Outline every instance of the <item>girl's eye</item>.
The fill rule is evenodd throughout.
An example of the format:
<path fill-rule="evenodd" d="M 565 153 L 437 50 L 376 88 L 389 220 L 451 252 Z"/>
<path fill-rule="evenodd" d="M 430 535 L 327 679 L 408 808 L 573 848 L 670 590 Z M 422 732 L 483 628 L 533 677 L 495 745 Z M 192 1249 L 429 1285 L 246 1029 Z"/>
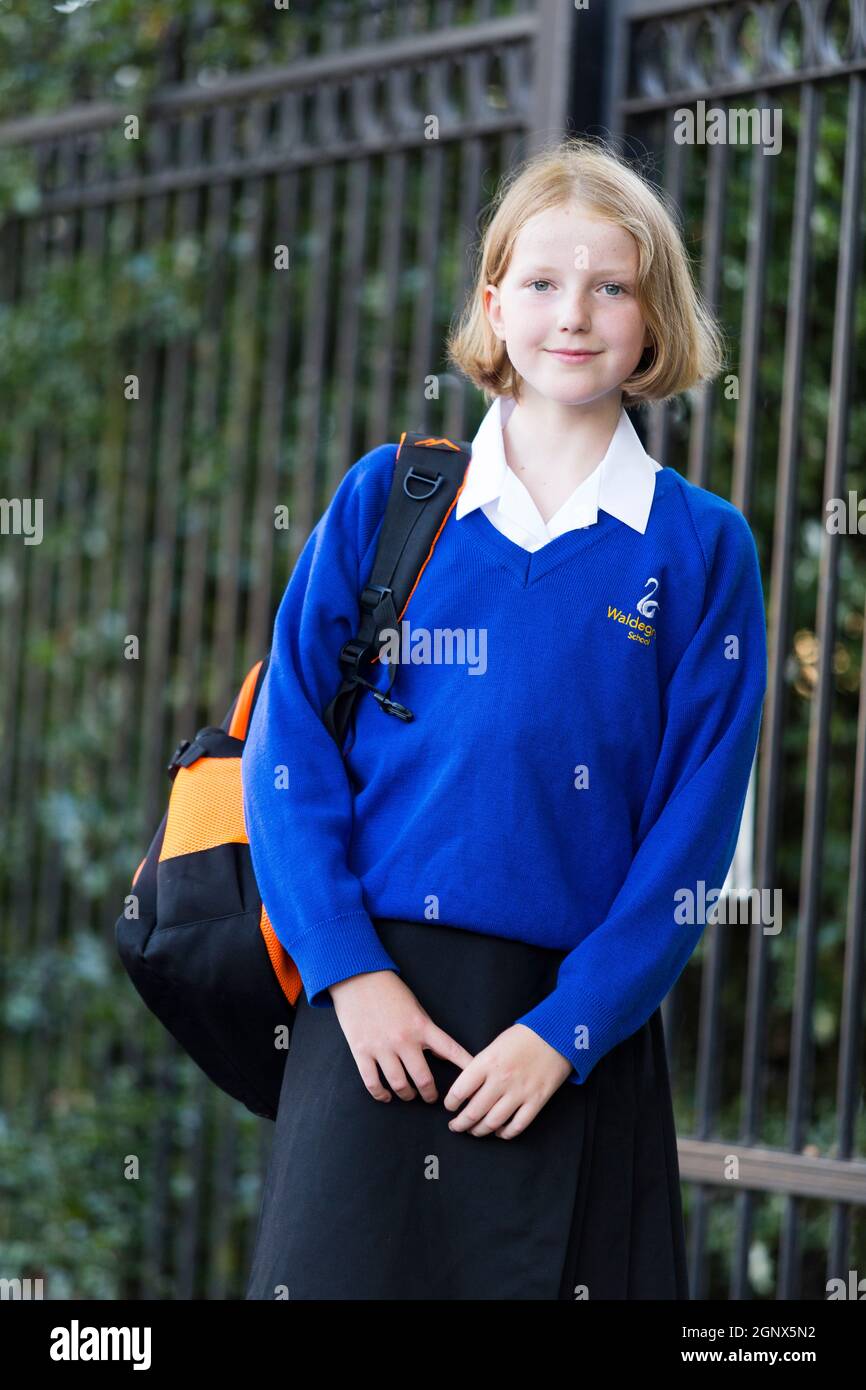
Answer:
<path fill-rule="evenodd" d="M 616 282 L 608 282 L 606 285 L 602 286 L 603 289 L 612 288 L 619 289 L 622 293 L 626 293 L 624 287 Z M 621 297 L 621 295 L 610 296 L 606 295 L 603 297 Z"/>
<path fill-rule="evenodd" d="M 535 280 L 529 283 L 534 287 L 538 285 L 549 285 L 551 282 L 544 280 Z"/>

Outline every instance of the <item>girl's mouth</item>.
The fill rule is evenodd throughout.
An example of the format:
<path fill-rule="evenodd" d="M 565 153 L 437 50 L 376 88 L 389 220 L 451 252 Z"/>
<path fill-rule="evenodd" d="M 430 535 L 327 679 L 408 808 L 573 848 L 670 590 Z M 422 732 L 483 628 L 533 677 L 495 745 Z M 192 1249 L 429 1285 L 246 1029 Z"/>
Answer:
<path fill-rule="evenodd" d="M 551 354 L 567 362 L 578 363 L 590 361 L 599 354 L 598 352 L 557 350 L 548 350 Z"/>

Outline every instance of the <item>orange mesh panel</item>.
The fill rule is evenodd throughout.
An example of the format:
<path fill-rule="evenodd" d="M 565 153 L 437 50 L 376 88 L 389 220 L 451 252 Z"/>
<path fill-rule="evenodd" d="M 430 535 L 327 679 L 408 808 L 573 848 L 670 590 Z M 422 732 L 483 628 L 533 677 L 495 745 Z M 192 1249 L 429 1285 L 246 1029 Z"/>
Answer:
<path fill-rule="evenodd" d="M 180 767 L 174 780 L 160 860 L 207 849 L 230 842 L 248 843 L 243 813 L 240 758 L 215 759 L 204 757 L 188 768 Z M 262 902 L 260 926 L 270 960 L 279 983 L 288 1001 L 294 1006 L 302 987 L 301 976 L 276 935 Z"/>
<path fill-rule="evenodd" d="M 280 985 L 290 1004 L 295 1005 L 302 988 L 302 982 L 297 967 L 288 955 L 275 933 L 263 902 L 260 926 L 272 965 Z"/>
<path fill-rule="evenodd" d="M 241 758 L 215 758 L 204 756 L 188 768 L 180 767 L 176 775 L 170 797 L 164 840 L 160 854 L 160 861 L 186 854 L 204 850 L 229 842 L 249 843 L 242 810 Z"/>
<path fill-rule="evenodd" d="M 242 740 L 246 737 L 255 686 L 262 663 L 261 659 L 252 668 L 245 679 L 238 697 L 228 732 L 232 736 Z"/>

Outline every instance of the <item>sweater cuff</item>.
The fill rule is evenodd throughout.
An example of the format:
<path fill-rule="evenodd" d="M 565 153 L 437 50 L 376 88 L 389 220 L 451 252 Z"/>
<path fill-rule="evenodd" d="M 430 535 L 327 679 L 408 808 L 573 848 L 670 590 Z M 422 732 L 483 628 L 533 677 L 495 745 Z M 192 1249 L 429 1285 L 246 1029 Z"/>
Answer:
<path fill-rule="evenodd" d="M 596 1064 L 614 1044 L 616 1020 L 609 1006 L 585 991 L 578 992 L 557 987 L 537 1005 L 515 1021 L 535 1031 L 546 1042 L 558 1051 L 572 1064 L 573 1070 L 567 1081 L 576 1084 L 583 1084 Z"/>
<path fill-rule="evenodd" d="M 335 915 L 321 920 L 286 947 L 300 974 L 309 1005 L 315 1007 L 334 1006 L 328 990 L 330 985 L 358 974 L 392 968 L 399 975 L 399 968 L 386 951 L 367 912 L 359 910 Z"/>

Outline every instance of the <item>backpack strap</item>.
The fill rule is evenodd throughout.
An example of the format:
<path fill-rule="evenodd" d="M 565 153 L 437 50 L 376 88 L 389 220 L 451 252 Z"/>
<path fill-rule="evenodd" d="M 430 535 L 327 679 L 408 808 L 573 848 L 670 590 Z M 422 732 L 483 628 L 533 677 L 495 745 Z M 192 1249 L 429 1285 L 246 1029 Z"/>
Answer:
<path fill-rule="evenodd" d="M 391 487 L 371 575 L 359 598 L 361 617 L 358 634 L 343 645 L 339 657 L 343 682 L 322 717 L 341 750 L 357 698 L 367 688 L 385 712 L 407 721 L 415 718 L 412 712 L 389 696 L 398 668 L 389 662 L 387 687 L 383 691 L 363 675 L 378 659 L 378 639 L 382 628 L 396 628 L 428 562 L 438 538 L 462 488 L 471 455 L 471 444 L 404 431 L 400 439 Z"/>

